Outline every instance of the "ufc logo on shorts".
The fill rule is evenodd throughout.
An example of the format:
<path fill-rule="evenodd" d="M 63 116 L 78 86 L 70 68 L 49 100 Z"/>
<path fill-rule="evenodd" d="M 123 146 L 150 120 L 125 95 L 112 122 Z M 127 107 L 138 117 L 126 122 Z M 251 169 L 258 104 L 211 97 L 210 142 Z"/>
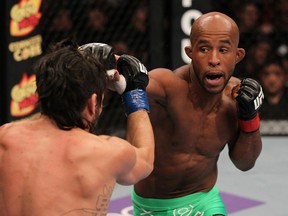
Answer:
<path fill-rule="evenodd" d="M 260 87 L 260 92 L 257 97 L 254 101 L 254 107 L 256 111 L 261 105 L 264 98 L 264 93 L 263 95 L 262 87 Z"/>
<path fill-rule="evenodd" d="M 137 63 L 139 64 L 139 68 L 140 72 L 147 74 L 148 74 L 146 67 L 141 63 Z"/>

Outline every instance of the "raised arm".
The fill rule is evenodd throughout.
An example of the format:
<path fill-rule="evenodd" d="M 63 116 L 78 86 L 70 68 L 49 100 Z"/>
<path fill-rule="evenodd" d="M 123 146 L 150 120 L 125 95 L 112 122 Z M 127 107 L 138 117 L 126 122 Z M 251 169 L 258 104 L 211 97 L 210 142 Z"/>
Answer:
<path fill-rule="evenodd" d="M 118 183 L 129 183 L 138 181 L 148 176 L 153 171 L 154 155 L 154 137 L 152 128 L 148 114 L 149 108 L 148 100 L 146 94 L 146 86 L 148 85 L 149 79 L 146 68 L 139 60 L 132 56 L 126 55 L 121 55 L 117 63 L 117 68 L 120 74 L 124 75 L 126 82 L 126 87 L 122 96 L 124 106 L 127 117 L 127 141 L 131 143 L 136 149 L 136 161 L 135 165 L 129 173 L 129 174 L 118 179 Z"/>
<path fill-rule="evenodd" d="M 262 142 L 260 132 L 259 130 L 260 126 L 260 120 L 258 112 L 259 109 L 262 104 L 262 101 L 264 97 L 261 87 L 258 82 L 252 79 L 248 78 L 241 81 L 240 88 L 237 93 L 236 100 L 238 101 L 239 121 L 239 130 L 237 136 L 235 140 L 229 144 L 229 155 L 232 161 L 237 168 L 243 171 L 249 170 L 254 166 L 257 159 L 262 149 Z"/>
<path fill-rule="evenodd" d="M 116 56 L 115 55 L 112 47 L 106 44 L 100 43 L 89 43 L 79 47 L 79 50 L 90 51 L 106 66 L 107 72 L 108 89 L 116 92 L 121 95 L 127 118 L 127 142 L 123 140 L 114 138 L 110 139 L 110 141 L 122 143 L 123 148 L 120 152 L 119 159 L 123 165 L 121 170 L 118 170 L 116 178 L 118 183 L 127 185 L 134 184 L 146 177 L 152 172 L 154 160 L 154 137 L 152 128 L 148 113 L 149 111 L 149 106 L 146 94 L 146 90 L 149 80 L 146 68 L 138 59 L 128 55 Z"/>

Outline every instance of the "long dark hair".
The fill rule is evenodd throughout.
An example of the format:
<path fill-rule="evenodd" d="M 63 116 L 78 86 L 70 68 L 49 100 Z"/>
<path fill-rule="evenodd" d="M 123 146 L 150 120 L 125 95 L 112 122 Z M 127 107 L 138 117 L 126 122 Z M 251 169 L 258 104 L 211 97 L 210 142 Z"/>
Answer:
<path fill-rule="evenodd" d="M 106 71 L 103 65 L 89 52 L 80 52 L 76 43 L 70 40 L 65 40 L 50 47 L 49 51 L 39 61 L 35 67 L 37 91 L 39 97 L 38 101 L 41 108 L 41 113 L 54 120 L 60 129 L 69 130 L 75 127 L 92 130 L 94 126 L 92 122 L 85 123 L 83 120 L 82 112 L 87 104 L 88 100 L 93 93 L 97 93 L 97 107 L 101 106 L 102 102 L 102 96 L 106 88 Z"/>

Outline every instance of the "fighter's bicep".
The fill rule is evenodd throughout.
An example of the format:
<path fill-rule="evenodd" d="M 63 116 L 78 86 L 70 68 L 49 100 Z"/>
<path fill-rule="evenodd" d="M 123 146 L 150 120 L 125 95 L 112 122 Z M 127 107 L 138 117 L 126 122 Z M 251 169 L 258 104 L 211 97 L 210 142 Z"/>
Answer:
<path fill-rule="evenodd" d="M 135 184 L 138 180 L 137 176 L 135 173 L 134 169 L 135 169 L 137 157 L 135 149 L 129 148 L 131 149 L 126 149 L 125 153 L 122 154 L 121 160 L 124 166 L 122 166 L 122 170 L 117 177 L 117 179 L 116 181 L 118 184 L 127 185 Z"/>
<path fill-rule="evenodd" d="M 112 170 L 116 171 L 115 172 L 116 182 L 120 184 L 127 185 L 129 185 L 135 183 L 135 179 L 132 172 L 135 165 L 137 156 L 135 148 L 127 141 L 123 139 L 116 137 L 109 137 L 109 140 L 111 144 L 115 143 L 114 144 L 113 146 L 117 149 L 110 154 L 113 155 L 114 159 L 113 158 L 114 161 Z"/>

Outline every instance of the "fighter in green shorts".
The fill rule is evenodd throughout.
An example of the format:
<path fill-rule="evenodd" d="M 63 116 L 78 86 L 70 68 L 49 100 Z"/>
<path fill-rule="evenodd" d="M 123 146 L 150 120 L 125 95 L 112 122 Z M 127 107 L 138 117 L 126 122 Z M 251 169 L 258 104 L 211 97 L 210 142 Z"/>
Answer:
<path fill-rule="evenodd" d="M 137 195 L 133 189 L 132 193 L 132 198 L 135 216 L 171 216 L 226 216 L 227 214 L 225 209 L 224 204 L 220 196 L 218 188 L 214 186 L 209 192 L 200 192 L 193 194 L 177 198 L 166 199 L 144 198 Z"/>

